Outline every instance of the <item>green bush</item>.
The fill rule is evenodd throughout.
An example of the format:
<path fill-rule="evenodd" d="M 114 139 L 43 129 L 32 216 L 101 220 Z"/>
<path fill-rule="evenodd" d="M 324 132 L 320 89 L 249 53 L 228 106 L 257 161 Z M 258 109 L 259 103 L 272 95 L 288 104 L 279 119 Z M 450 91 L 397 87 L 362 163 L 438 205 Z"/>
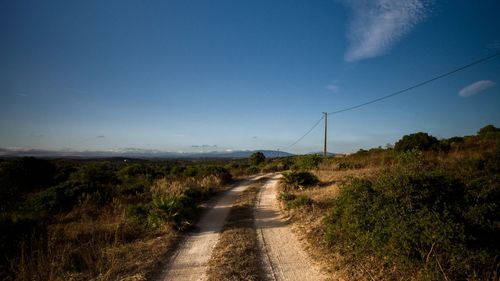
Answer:
<path fill-rule="evenodd" d="M 416 272 L 421 280 L 442 280 L 445 274 L 447 278 L 452 280 L 479 279 L 483 280 L 494 278 L 500 264 L 497 258 L 500 245 L 497 237 L 500 237 L 499 204 L 500 200 L 499 155 L 486 155 L 481 161 L 470 164 L 470 177 L 462 179 L 437 171 L 427 171 L 418 163 L 411 164 L 411 158 L 418 162 L 420 155 L 416 152 L 409 152 L 400 159 L 398 168 L 381 176 L 374 182 L 356 179 L 344 186 L 325 220 L 327 231 L 327 239 L 331 245 L 346 255 L 357 257 L 375 256 L 380 260 L 403 271 Z"/>
<path fill-rule="evenodd" d="M 46 216 L 69 210 L 76 206 L 83 196 L 92 195 L 97 202 L 103 204 L 110 202 L 114 196 L 115 186 L 118 182 L 115 171 L 106 163 L 101 163 L 93 164 L 85 164 L 78 170 L 70 175 L 69 179 L 64 182 L 46 189 L 33 195 L 24 202 L 22 206 L 23 210 L 34 214 L 38 216 Z"/>
<path fill-rule="evenodd" d="M 274 161 L 265 165 L 262 169 L 263 172 L 276 172 L 283 171 L 288 169 L 288 166 L 284 163 L 280 161 Z"/>
<path fill-rule="evenodd" d="M 256 166 L 260 165 L 260 164 L 265 162 L 266 158 L 264 154 L 261 152 L 254 152 L 250 157 L 250 164 Z"/>
<path fill-rule="evenodd" d="M 286 202 L 290 201 L 295 199 L 296 197 L 295 195 L 289 192 L 280 192 L 279 197 L 278 195 L 278 200 L 280 200 Z"/>
<path fill-rule="evenodd" d="M 154 198 L 149 204 L 142 204 L 132 205 L 128 207 L 128 215 L 138 223 L 152 229 L 159 229 L 164 223 L 169 222 L 175 227 L 180 230 L 182 230 L 189 226 L 196 212 L 196 204 L 195 200 L 186 195 L 182 195 L 178 196 L 163 196 Z"/>
<path fill-rule="evenodd" d="M 317 177 L 311 173 L 309 172 L 301 172 L 294 171 L 285 173 L 284 172 L 281 182 L 285 189 L 285 190 L 290 189 L 303 189 L 312 186 L 316 185 L 319 181 Z"/>
<path fill-rule="evenodd" d="M 258 167 L 254 166 L 251 166 L 247 168 L 246 172 L 249 174 L 256 174 L 260 173 L 260 169 Z"/>
<path fill-rule="evenodd" d="M 477 134 L 481 139 L 499 139 L 500 137 L 500 128 L 498 128 L 493 125 L 487 125 L 479 130 Z"/>
<path fill-rule="evenodd" d="M 396 142 L 394 147 L 395 151 L 402 152 L 416 149 L 419 150 L 439 150 L 439 143 L 438 139 L 426 133 L 420 132 L 412 134 L 403 136 L 403 138 Z"/>
<path fill-rule="evenodd" d="M 220 179 L 222 184 L 227 184 L 231 182 L 232 180 L 232 176 L 228 169 L 225 168 L 220 166 L 202 166 L 199 173 L 200 176 L 211 176 L 209 175 L 215 176 Z"/>
<path fill-rule="evenodd" d="M 310 170 L 318 168 L 319 164 L 323 161 L 323 157 L 318 154 L 309 154 L 311 155 L 306 155 L 295 157 L 294 160 L 295 163 L 292 165 L 292 169 L 295 170 Z"/>
<path fill-rule="evenodd" d="M 291 193 L 287 192 L 281 192 L 279 195 L 278 199 L 284 202 L 285 204 L 286 209 L 289 209 L 298 208 L 302 206 L 308 206 L 312 204 L 313 202 L 311 199 L 306 196 L 302 195 L 297 196 Z"/>
<path fill-rule="evenodd" d="M 305 196 L 299 196 L 294 199 L 289 201 L 287 201 L 286 206 L 289 209 L 298 208 L 302 206 L 308 206 L 312 204 L 312 200 Z"/>

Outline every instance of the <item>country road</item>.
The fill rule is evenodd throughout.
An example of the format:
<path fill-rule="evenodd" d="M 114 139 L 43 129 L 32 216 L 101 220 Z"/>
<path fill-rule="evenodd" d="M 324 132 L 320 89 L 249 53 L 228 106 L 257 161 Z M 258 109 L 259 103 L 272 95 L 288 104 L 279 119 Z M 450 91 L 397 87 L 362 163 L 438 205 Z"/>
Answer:
<path fill-rule="evenodd" d="M 280 211 L 279 203 L 277 197 L 277 189 L 279 178 L 276 176 L 264 184 L 259 193 L 255 209 L 255 223 L 257 230 L 259 245 L 261 249 L 263 269 L 266 280 L 284 281 L 315 280 L 324 280 L 327 278 L 321 274 L 319 268 L 316 268 L 307 255 L 299 241 L 287 224 Z"/>
<path fill-rule="evenodd" d="M 255 224 L 257 232 L 261 256 L 262 272 L 265 280 L 323 280 L 324 278 L 312 264 L 303 250 L 298 240 L 287 225 L 280 213 L 278 201 L 276 197 L 277 191 L 278 176 L 275 176 L 264 182 L 259 193 L 257 202 L 254 208 Z M 225 223 L 227 217 L 236 199 L 253 183 L 261 177 L 255 177 L 237 185 L 224 193 L 200 219 L 196 226 L 196 231 L 192 232 L 184 239 L 170 258 L 162 274 L 155 279 L 159 281 L 176 280 L 195 280 L 202 281 L 207 279 L 208 262 L 219 239 L 220 233 Z"/>

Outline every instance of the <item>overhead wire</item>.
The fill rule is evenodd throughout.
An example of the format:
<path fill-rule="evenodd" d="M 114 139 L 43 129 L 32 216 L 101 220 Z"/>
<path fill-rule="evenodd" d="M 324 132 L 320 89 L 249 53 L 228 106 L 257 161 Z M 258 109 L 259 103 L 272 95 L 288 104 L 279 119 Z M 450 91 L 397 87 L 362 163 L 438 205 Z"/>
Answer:
<path fill-rule="evenodd" d="M 389 94 L 357 105 L 348 107 L 337 111 L 329 112 L 328 115 L 332 115 L 337 114 L 359 108 L 394 96 L 399 95 L 414 89 L 420 87 L 458 72 L 478 64 L 482 63 L 495 57 L 500 55 L 500 52 L 499 52 L 483 58 L 482 58 L 460 67 L 439 75 L 427 80 L 418 83 L 406 88 Z"/>
<path fill-rule="evenodd" d="M 453 74 L 473 66 L 484 62 L 496 57 L 500 55 L 500 51 L 491 55 L 482 58 L 447 72 L 434 77 L 415 84 L 409 87 L 369 101 L 356 105 L 345 108 L 327 113 L 327 115 L 332 115 L 341 113 L 352 110 L 384 100 L 404 93 L 414 89 L 425 85 Z M 324 119 L 323 115 L 307 132 L 290 145 L 286 147 L 281 149 L 282 151 L 287 150 L 294 146 L 298 143 L 313 131 L 320 123 Z"/>
<path fill-rule="evenodd" d="M 289 149 L 298 143 L 304 138 L 312 132 L 321 122 L 324 118 L 324 116 L 322 116 L 310 129 L 293 143 L 287 147 L 281 149 L 281 151 L 284 151 Z"/>

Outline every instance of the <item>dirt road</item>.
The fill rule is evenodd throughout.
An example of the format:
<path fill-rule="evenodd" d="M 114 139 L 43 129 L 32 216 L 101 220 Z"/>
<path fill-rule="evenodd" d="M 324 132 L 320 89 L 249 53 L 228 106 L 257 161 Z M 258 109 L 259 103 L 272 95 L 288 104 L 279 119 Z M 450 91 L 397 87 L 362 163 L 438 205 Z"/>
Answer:
<path fill-rule="evenodd" d="M 207 263 L 218 240 L 220 232 L 225 222 L 227 216 L 234 202 L 242 192 L 252 183 L 260 177 L 258 177 L 243 182 L 237 186 L 225 192 L 205 214 L 200 219 L 196 226 L 196 231 L 192 233 L 185 239 L 171 258 L 168 263 L 165 271 L 157 280 L 161 281 L 174 280 L 180 280 L 184 281 L 195 280 L 206 280 L 206 275 Z"/>
<path fill-rule="evenodd" d="M 255 225 L 259 243 L 262 275 L 265 280 L 284 280 L 288 281 L 301 280 L 325 280 L 324 276 L 320 272 L 311 262 L 298 240 L 292 232 L 286 221 L 281 215 L 277 198 L 277 187 L 279 176 L 274 176 L 263 185 L 259 193 L 254 213 Z M 235 201 L 245 189 L 261 177 L 255 177 L 225 192 L 204 215 L 197 224 L 197 231 L 189 234 L 169 260 L 165 270 L 156 280 L 160 281 L 175 280 L 207 280 L 208 262 L 219 239 L 220 232 Z"/>
<path fill-rule="evenodd" d="M 258 239 L 262 255 L 261 259 L 264 266 L 265 276 L 266 280 L 285 280 L 289 281 L 298 280 L 325 280 L 326 278 L 311 262 L 309 258 L 302 248 L 301 244 L 292 232 L 286 221 L 282 216 L 280 212 L 277 196 L 277 191 L 278 177 L 274 177 L 264 185 L 260 191 L 255 209 L 255 224 L 257 228 Z"/>

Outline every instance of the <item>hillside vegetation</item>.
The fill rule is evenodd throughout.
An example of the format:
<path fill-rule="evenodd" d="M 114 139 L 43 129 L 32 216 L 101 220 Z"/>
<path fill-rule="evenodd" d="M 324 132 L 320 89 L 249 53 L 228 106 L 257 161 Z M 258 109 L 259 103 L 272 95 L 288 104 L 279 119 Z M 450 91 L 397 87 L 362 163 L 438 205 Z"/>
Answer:
<path fill-rule="evenodd" d="M 500 276 L 500 140 L 499 129 L 491 125 L 479 130 L 478 135 L 439 140 L 422 132 L 405 136 L 395 144 L 394 148 L 363 150 L 345 157 L 327 158 L 313 168 L 287 175 L 283 178 L 281 199 L 295 221 L 317 253 L 315 257 L 329 267 L 332 276 L 350 280 L 498 280 Z M 305 180 L 311 184 L 290 184 L 291 179 L 297 183 Z M 321 181 L 315 184 L 311 177 L 315 177 Z"/>
<path fill-rule="evenodd" d="M 144 281 L 148 275 L 165 256 L 181 233 L 190 228 L 200 210 L 200 204 L 237 178 L 251 173 L 255 166 L 258 172 L 265 167 L 274 164 L 269 161 L 254 163 L 248 160 L 218 161 L 167 161 L 110 159 L 98 160 L 44 160 L 27 157 L 0 160 L 0 280 L 121 280 L 125 278 Z"/>

